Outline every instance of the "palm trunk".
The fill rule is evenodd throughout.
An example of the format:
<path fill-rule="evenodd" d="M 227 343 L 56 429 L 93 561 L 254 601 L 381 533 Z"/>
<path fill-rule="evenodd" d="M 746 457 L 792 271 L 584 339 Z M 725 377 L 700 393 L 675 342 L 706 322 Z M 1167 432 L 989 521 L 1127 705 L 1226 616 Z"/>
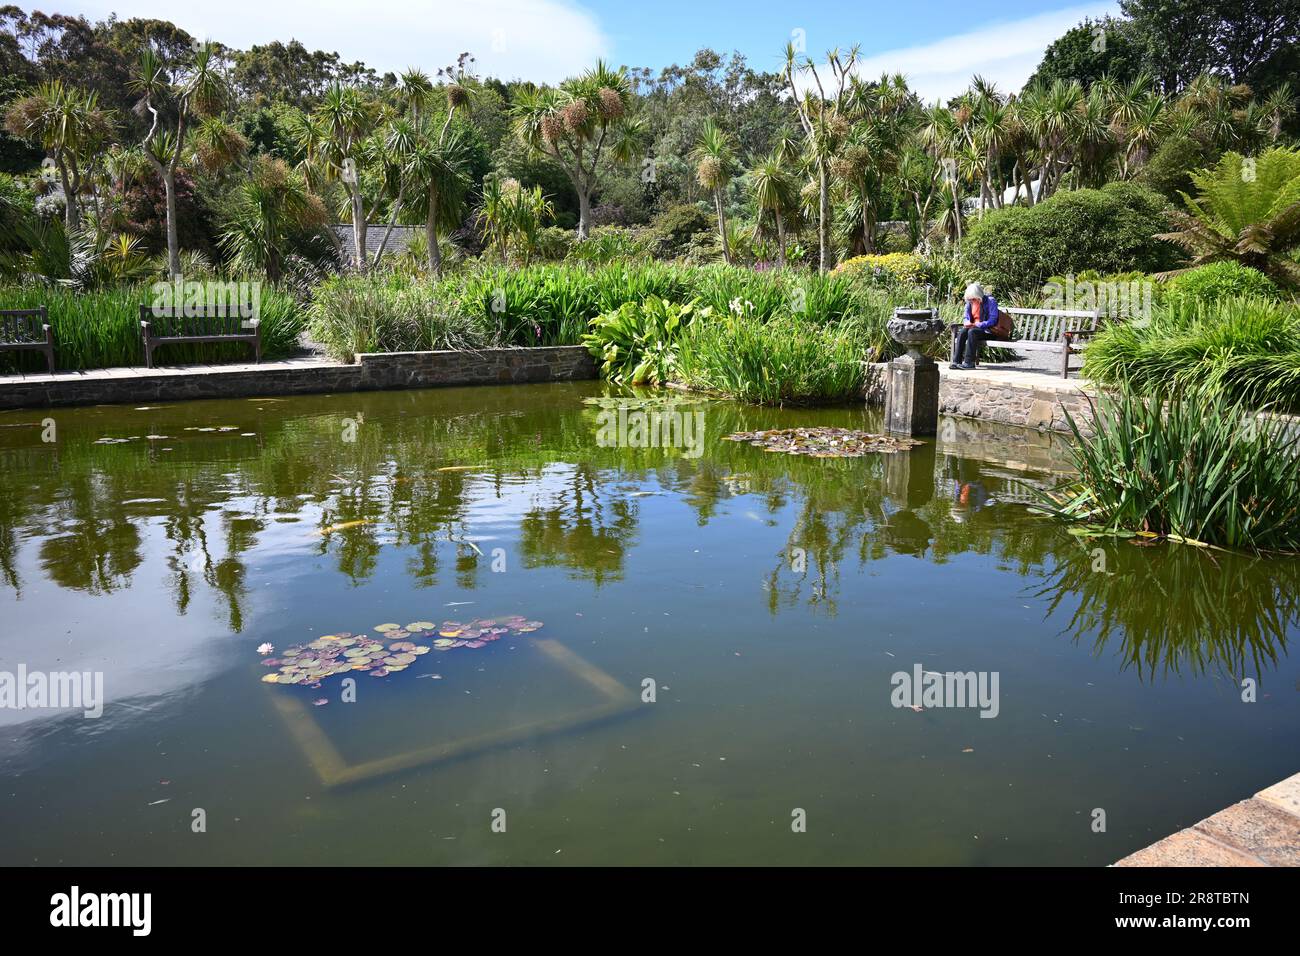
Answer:
<path fill-rule="evenodd" d="M 366 237 L 367 227 L 363 201 L 358 184 L 351 184 L 349 189 L 352 209 L 353 241 L 354 266 L 358 271 L 365 272 L 368 268 L 368 257 L 366 249 Z"/>
<path fill-rule="evenodd" d="M 442 262 L 440 246 L 438 240 L 436 225 L 437 196 L 436 191 L 430 190 L 426 223 L 426 240 L 428 248 L 427 252 L 430 270 L 437 279 L 442 277 Z"/>
<path fill-rule="evenodd" d="M 721 189 L 714 188 L 714 199 L 719 231 L 719 235 L 724 261 L 728 266 L 732 264 L 727 235 L 725 209 Z"/>
<path fill-rule="evenodd" d="M 778 263 L 780 268 L 784 269 L 786 266 L 786 246 L 784 222 L 781 210 L 777 209 L 774 213 L 776 221 L 778 240 Z"/>
<path fill-rule="evenodd" d="M 862 209 L 863 241 L 865 254 L 874 254 L 876 241 L 876 225 L 874 211 L 865 194 L 862 200 Z"/>
<path fill-rule="evenodd" d="M 830 206 L 828 173 L 824 160 L 818 163 L 819 179 L 819 213 L 818 220 L 819 262 L 819 271 L 825 273 L 831 266 L 831 258 L 829 228 L 830 230 Z"/>
<path fill-rule="evenodd" d="M 589 234 L 591 210 L 589 193 L 580 186 L 577 189 L 578 194 L 580 211 L 577 233 L 577 239 L 582 240 L 588 238 Z"/>
<path fill-rule="evenodd" d="M 59 162 L 58 169 L 65 200 L 65 231 L 70 236 L 78 230 L 80 217 L 74 189 L 65 164 Z"/>
<path fill-rule="evenodd" d="M 174 169 L 166 169 L 163 176 L 166 210 L 166 233 L 168 248 L 169 274 L 174 278 L 179 277 L 181 273 L 177 222 L 175 175 Z"/>

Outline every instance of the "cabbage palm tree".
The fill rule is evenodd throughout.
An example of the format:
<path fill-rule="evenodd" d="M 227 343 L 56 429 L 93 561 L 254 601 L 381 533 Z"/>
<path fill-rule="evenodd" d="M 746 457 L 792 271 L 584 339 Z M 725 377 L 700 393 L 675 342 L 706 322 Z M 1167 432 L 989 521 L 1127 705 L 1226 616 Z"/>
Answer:
<path fill-rule="evenodd" d="M 406 156 L 402 170 L 403 187 L 411 195 L 421 198 L 425 211 L 425 231 L 429 270 L 436 277 L 442 276 L 442 259 L 438 233 L 439 227 L 454 228 L 460 224 L 471 180 L 469 139 L 462 130 L 452 129 L 447 136 L 434 139 L 429 131 L 417 140 Z"/>
<path fill-rule="evenodd" d="M 709 191 L 713 199 L 724 260 L 728 264 L 732 263 L 728 240 L 726 209 L 726 191 L 734 173 L 735 159 L 729 136 L 711 119 L 707 119 L 702 128 L 699 140 L 691 155 L 696 169 L 696 179 L 702 187 Z"/>
<path fill-rule="evenodd" d="M 602 61 L 595 68 L 564 82 L 557 88 L 521 88 L 516 92 L 512 111 L 515 132 L 521 142 L 534 152 L 556 160 L 576 192 L 579 203 L 578 239 L 587 238 L 591 225 L 591 200 L 609 164 L 628 164 L 640 153 L 645 133 L 644 124 L 630 115 L 632 96 L 626 69 L 612 70 Z"/>
<path fill-rule="evenodd" d="M 181 268 L 176 216 L 176 172 L 185 154 L 191 127 L 209 117 L 217 116 L 229 98 L 229 88 L 220 68 L 216 45 L 209 41 L 204 43 L 196 50 L 192 65 L 187 68 L 173 69 L 150 46 L 144 49 L 139 58 L 137 72 L 130 85 L 132 90 L 141 95 L 140 106 L 151 118 L 149 129 L 141 144 L 144 155 L 163 183 L 165 195 L 169 274 L 179 276 Z"/>
<path fill-rule="evenodd" d="M 263 154 L 255 159 L 247 177 L 240 183 L 234 209 L 220 238 L 220 243 L 231 257 L 233 266 L 239 271 L 264 272 L 272 283 L 280 282 L 288 243 L 295 234 L 323 228 L 328 220 L 327 210 L 320 198 L 311 192 L 302 173 L 291 169 L 282 160 Z"/>
<path fill-rule="evenodd" d="M 366 241 L 369 213 L 366 207 L 361 178 L 361 169 L 374 144 L 369 142 L 376 120 L 375 110 L 358 88 L 337 83 L 330 85 L 314 113 L 314 122 L 310 122 L 299 132 L 318 139 L 312 145 L 323 168 L 325 180 L 341 180 L 346 192 L 352 226 L 353 262 L 355 268 L 363 272 L 369 267 Z"/>
<path fill-rule="evenodd" d="M 97 94 L 69 87 L 56 80 L 39 85 L 33 92 L 16 100 L 6 112 L 6 128 L 16 137 L 38 141 L 49 154 L 60 180 L 65 199 L 65 229 L 70 236 L 80 229 L 79 196 L 85 183 L 86 169 L 104 145 L 113 128 L 111 111 L 99 109 Z"/>
<path fill-rule="evenodd" d="M 786 247 L 785 224 L 786 218 L 797 210 L 799 200 L 797 180 L 786 163 L 782 151 L 778 148 L 755 164 L 749 171 L 748 176 L 750 191 L 758 211 L 756 231 L 765 214 L 771 213 L 776 223 L 778 264 L 783 268 L 786 264 Z"/>
<path fill-rule="evenodd" d="M 855 46 L 844 56 L 837 49 L 827 52 L 828 82 L 824 84 L 820 73 L 810 56 L 796 64 L 794 43 L 786 43 L 783 77 L 791 94 L 805 139 L 805 153 L 815 170 L 819 251 L 819 270 L 824 272 L 831 269 L 833 256 L 831 244 L 831 163 L 849 133 L 850 125 L 847 115 L 849 83 L 857 64 L 859 49 Z M 802 79 L 808 87 L 801 92 L 798 85 Z"/>

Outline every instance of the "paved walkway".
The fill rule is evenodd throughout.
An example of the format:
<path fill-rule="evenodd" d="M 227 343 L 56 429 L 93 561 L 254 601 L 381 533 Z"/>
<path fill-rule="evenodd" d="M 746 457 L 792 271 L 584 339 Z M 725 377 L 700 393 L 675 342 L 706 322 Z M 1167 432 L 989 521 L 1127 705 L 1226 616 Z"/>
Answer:
<path fill-rule="evenodd" d="M 976 381 L 987 384 L 1071 394 L 1093 394 L 1096 390 L 1077 376 L 1077 372 L 1072 371 L 1070 379 L 1063 379 L 1059 373 L 1017 363 L 984 363 L 972 370 L 952 370 L 945 361 L 939 365 L 941 379 Z"/>
<path fill-rule="evenodd" d="M 323 355 L 312 353 L 279 360 L 265 360 L 260 363 L 227 363 L 157 366 L 151 369 L 141 366 L 104 368 L 81 371 L 61 370 L 51 374 L 47 372 L 0 375 L 0 386 L 15 384 L 43 384 L 67 382 L 86 382 L 142 378 L 161 376 L 181 376 L 202 373 L 241 372 L 312 367 L 339 364 Z"/>
<path fill-rule="evenodd" d="M 1120 867 L 1177 866 L 1184 867 L 1236 866 L 1245 867 L 1283 867 L 1300 866 L 1300 772 L 1242 801 L 1113 864 Z"/>

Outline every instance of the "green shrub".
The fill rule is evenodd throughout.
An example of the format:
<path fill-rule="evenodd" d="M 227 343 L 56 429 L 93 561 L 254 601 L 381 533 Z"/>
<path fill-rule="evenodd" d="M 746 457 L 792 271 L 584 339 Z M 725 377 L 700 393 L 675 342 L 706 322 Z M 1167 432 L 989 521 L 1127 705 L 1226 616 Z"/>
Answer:
<path fill-rule="evenodd" d="M 595 264 L 606 264 L 618 261 L 632 261 L 648 256 L 654 243 L 653 238 L 630 228 L 615 226 L 604 226 L 593 229 L 589 238 L 574 243 L 567 256 L 570 260 Z"/>
<path fill-rule="evenodd" d="M 1117 323 L 1105 325 L 1085 352 L 1083 374 L 1100 383 L 1125 386 L 1141 394 L 1151 395 L 1175 389 L 1236 401 L 1254 408 L 1270 407 L 1289 412 L 1300 412 L 1300 307 L 1256 298 L 1239 298 L 1202 302 L 1187 297 L 1169 300 L 1147 323 Z"/>
<path fill-rule="evenodd" d="M 544 261 L 562 261 L 568 257 L 575 244 L 574 232 L 570 229 L 565 229 L 558 226 L 546 226 L 539 229 L 536 254 L 538 258 Z"/>
<path fill-rule="evenodd" d="M 879 255 L 864 255 L 845 260 L 835 267 L 832 273 L 856 278 L 861 277 L 876 281 L 884 281 L 897 284 L 912 285 L 924 284 L 925 272 L 921 258 L 909 252 L 896 252 Z"/>
<path fill-rule="evenodd" d="M 1060 192 L 1032 207 L 1015 206 L 987 213 L 982 221 L 974 222 L 962 244 L 962 253 L 976 275 L 1000 295 L 1036 292 L 1050 276 L 1077 274 L 1089 269 L 1110 273 L 1138 270 L 1144 272 L 1164 271 L 1176 265 L 1179 254 L 1173 246 L 1153 236 L 1164 228 L 1165 199 L 1152 191 L 1131 183 L 1111 183 L 1099 190 L 1087 189 Z"/>
<path fill-rule="evenodd" d="M 1075 441 L 1070 450 L 1079 478 L 1050 495 L 1050 509 L 1064 518 L 1093 525 L 1107 532 L 1152 534 L 1216 546 L 1264 551 L 1300 552 L 1300 457 L 1294 453 L 1294 440 L 1281 420 L 1261 420 L 1221 395 L 1208 400 L 1198 395 L 1156 393 L 1147 398 L 1126 392 L 1104 399 L 1094 408 L 1094 419 L 1087 433 L 1071 418 Z"/>
<path fill-rule="evenodd" d="M 1141 184 L 1160 194 L 1173 203 L 1179 203 L 1182 193 L 1193 193 L 1195 188 L 1191 178 L 1192 172 L 1215 165 L 1221 155 L 1217 148 L 1188 135 L 1174 134 L 1163 140 L 1142 169 L 1138 179 Z"/>
<path fill-rule="evenodd" d="M 1187 300 L 1196 303 L 1208 303 L 1234 297 L 1252 296 L 1264 299 L 1277 300 L 1281 298 L 1281 292 L 1272 280 L 1259 271 L 1238 263 L 1225 261 L 1195 268 L 1177 275 L 1168 282 L 1166 289 L 1167 298 Z"/>
<path fill-rule="evenodd" d="M 696 204 L 682 203 L 669 207 L 652 222 L 655 245 L 655 255 L 660 258 L 675 258 L 686 253 L 696 235 L 702 233 L 716 233 L 715 219 Z"/>
<path fill-rule="evenodd" d="M 154 296 L 147 285 L 117 287 L 83 293 L 59 286 L 0 286 L 0 309 L 27 309 L 46 306 L 55 341 L 56 366 L 61 369 L 82 370 L 97 368 L 143 366 L 144 354 L 139 321 L 139 306 L 150 304 Z M 259 297 L 263 358 L 279 358 L 295 350 L 306 320 L 299 305 L 286 294 L 264 286 Z M 157 353 L 159 361 L 169 365 L 251 360 L 251 349 L 246 343 L 166 345 Z M 45 369 L 43 355 L 0 351 L 0 367 L 7 370 L 36 371 Z"/>

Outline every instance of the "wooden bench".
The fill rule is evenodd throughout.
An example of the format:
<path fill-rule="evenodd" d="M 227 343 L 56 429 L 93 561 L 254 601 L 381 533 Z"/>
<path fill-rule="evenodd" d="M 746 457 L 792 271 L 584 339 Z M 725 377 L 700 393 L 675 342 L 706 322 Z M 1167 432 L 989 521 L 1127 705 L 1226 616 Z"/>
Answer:
<path fill-rule="evenodd" d="M 1068 378 L 1070 354 L 1084 350 L 1086 339 L 1097 332 L 1100 319 L 1100 311 L 1060 310 L 1000 307 L 1000 311 L 1007 313 L 1013 317 L 1012 339 L 987 338 L 984 343 L 985 348 L 1007 348 L 1022 351 L 1052 351 L 1061 353 L 1061 377 Z M 961 324 L 951 325 L 953 340 L 952 347 L 953 361 L 957 362 L 956 343 Z"/>
<path fill-rule="evenodd" d="M 146 367 L 153 368 L 153 353 L 160 345 L 181 344 L 248 342 L 253 346 L 255 362 L 261 362 L 260 319 L 243 319 L 243 310 L 238 306 L 199 309 L 196 315 L 159 314 L 148 305 L 140 305 L 140 322 L 145 351 Z"/>
<path fill-rule="evenodd" d="M 53 329 L 48 322 L 47 309 L 43 306 L 37 309 L 23 310 L 0 310 L 0 350 L 31 350 L 44 352 L 49 373 L 53 374 L 55 369 Z"/>

